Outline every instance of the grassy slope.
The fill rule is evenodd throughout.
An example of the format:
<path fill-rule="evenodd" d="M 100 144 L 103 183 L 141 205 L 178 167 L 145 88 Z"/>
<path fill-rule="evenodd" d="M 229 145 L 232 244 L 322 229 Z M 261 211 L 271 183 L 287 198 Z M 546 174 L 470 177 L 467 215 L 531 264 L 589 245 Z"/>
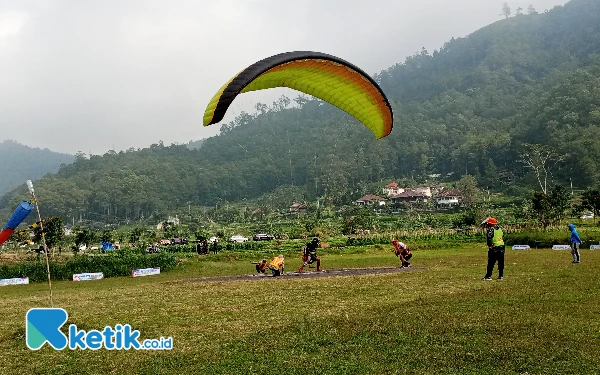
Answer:
<path fill-rule="evenodd" d="M 177 373 L 250 374 L 254 373 L 319 374 L 325 373 L 354 374 L 524 374 L 561 373 L 594 374 L 600 366 L 600 355 L 597 350 L 600 330 L 600 277 L 597 272 L 600 252 L 583 251 L 581 265 L 571 265 L 569 251 L 537 250 L 507 253 L 507 278 L 503 281 L 481 282 L 486 260 L 485 249 L 480 245 L 467 248 L 415 251 L 414 265 L 428 270 L 388 275 L 292 280 L 264 280 L 202 283 L 182 283 L 175 280 L 208 275 L 250 273 L 251 267 L 246 260 L 229 263 L 187 261 L 180 269 L 164 275 L 142 278 L 118 278 L 86 283 L 58 282 L 54 283 L 55 305 L 65 308 L 69 314 L 69 322 L 88 330 L 128 323 L 141 332 L 141 338 L 173 336 L 174 350 L 167 352 L 116 351 L 54 351 L 46 346 L 36 353 L 25 348 L 24 315 L 29 308 L 47 306 L 47 286 L 42 284 L 0 288 L 0 366 L 6 374 L 21 373 L 77 374 L 85 370 L 91 374 L 124 373 L 158 374 Z M 362 255 L 328 255 L 322 260 L 326 268 L 397 265 L 397 259 L 388 252 L 372 248 Z M 288 259 L 288 270 L 297 267 L 300 260 Z"/>

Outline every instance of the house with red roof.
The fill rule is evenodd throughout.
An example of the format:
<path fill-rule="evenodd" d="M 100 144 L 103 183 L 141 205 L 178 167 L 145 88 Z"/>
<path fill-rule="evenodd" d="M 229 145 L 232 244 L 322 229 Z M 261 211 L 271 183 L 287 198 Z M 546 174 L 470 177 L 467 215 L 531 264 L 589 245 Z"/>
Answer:
<path fill-rule="evenodd" d="M 385 205 L 386 201 L 385 199 L 376 195 L 368 194 L 355 201 L 354 203 L 358 205 L 370 205 L 381 206 Z"/>
<path fill-rule="evenodd" d="M 383 193 L 389 197 L 391 197 L 401 193 L 405 191 L 405 189 L 400 187 L 399 186 L 397 182 L 393 182 L 391 183 L 386 185 L 383 189 Z"/>
<path fill-rule="evenodd" d="M 428 199 L 427 195 L 414 189 L 410 189 L 396 195 L 391 198 L 392 205 L 395 205 L 403 203 L 426 203 Z"/>

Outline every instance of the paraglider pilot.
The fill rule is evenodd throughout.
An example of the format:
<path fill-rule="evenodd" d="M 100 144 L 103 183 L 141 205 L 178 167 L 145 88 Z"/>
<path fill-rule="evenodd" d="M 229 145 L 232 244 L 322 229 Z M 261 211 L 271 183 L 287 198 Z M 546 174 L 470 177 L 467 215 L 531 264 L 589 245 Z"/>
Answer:
<path fill-rule="evenodd" d="M 408 267 L 412 264 L 408 261 L 412 258 L 412 254 L 409 249 L 407 245 L 402 242 L 399 241 L 395 238 L 393 238 L 392 243 L 395 249 L 395 255 L 400 258 L 401 264 L 401 268 Z"/>
<path fill-rule="evenodd" d="M 321 271 L 320 264 L 320 259 L 317 255 L 317 249 L 319 245 L 319 239 L 315 237 L 304 247 L 302 256 L 303 264 L 299 269 L 298 272 L 302 272 L 304 267 L 309 264 L 316 262 L 317 264 L 317 271 L 319 272 Z"/>

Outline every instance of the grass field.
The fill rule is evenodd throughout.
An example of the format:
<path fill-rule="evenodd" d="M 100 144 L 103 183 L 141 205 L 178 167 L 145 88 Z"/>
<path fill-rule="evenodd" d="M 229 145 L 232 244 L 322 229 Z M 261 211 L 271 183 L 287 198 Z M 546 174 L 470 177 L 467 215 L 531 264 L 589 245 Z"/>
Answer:
<path fill-rule="evenodd" d="M 0 374 L 377 374 L 600 374 L 600 253 L 582 249 L 582 264 L 572 265 L 570 252 L 544 249 L 527 251 L 507 251 L 505 281 L 481 281 L 486 264 L 486 250 L 482 244 L 444 250 L 419 250 L 414 252 L 413 266 L 426 269 L 394 274 L 308 279 L 266 279 L 240 281 L 190 283 L 182 280 L 206 276 L 249 274 L 254 269 L 247 261 L 198 261 L 191 258 L 170 273 L 142 278 L 117 278 L 77 283 L 65 281 L 53 283 L 55 307 L 65 308 L 69 314 L 69 322 L 88 330 L 128 323 L 141 332 L 141 339 L 172 336 L 174 349 L 170 351 L 53 350 L 46 345 L 38 351 L 28 351 L 25 342 L 25 314 L 30 307 L 48 307 L 47 284 L 0 287 Z M 322 256 L 324 268 L 397 266 L 398 262 L 389 249 L 370 247 L 362 254 L 340 254 Z M 300 260 L 287 258 L 286 268 L 289 272 L 299 266 Z"/>

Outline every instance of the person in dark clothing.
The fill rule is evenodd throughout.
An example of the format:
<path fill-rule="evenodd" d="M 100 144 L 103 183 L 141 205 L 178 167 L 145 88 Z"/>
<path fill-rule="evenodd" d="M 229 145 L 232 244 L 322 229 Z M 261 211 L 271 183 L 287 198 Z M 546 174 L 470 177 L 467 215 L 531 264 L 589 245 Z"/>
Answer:
<path fill-rule="evenodd" d="M 486 237 L 488 249 L 488 258 L 487 271 L 482 280 L 492 280 L 491 276 L 496 262 L 498 263 L 498 280 L 503 280 L 505 249 L 503 238 L 503 232 L 498 225 L 498 220 L 492 217 L 489 217 L 481 223 L 486 229 Z"/>
<path fill-rule="evenodd" d="M 207 240 L 205 239 L 202 244 L 202 254 L 209 254 L 209 245 Z"/>
<path fill-rule="evenodd" d="M 202 255 L 202 244 L 201 242 L 197 242 L 196 246 L 196 250 L 198 255 Z"/>
<path fill-rule="evenodd" d="M 580 246 L 582 243 L 582 241 L 576 229 L 575 228 L 574 224 L 570 223 L 568 226 L 571 232 L 570 244 L 571 248 L 571 252 L 573 257 L 573 262 L 571 263 L 576 263 L 576 264 L 580 263 L 580 254 L 579 250 Z"/>
<path fill-rule="evenodd" d="M 212 248 L 213 254 L 217 254 L 218 252 L 218 243 L 217 239 L 215 239 L 212 244 Z"/>
<path fill-rule="evenodd" d="M 320 259 L 317 255 L 317 249 L 319 245 L 319 239 L 315 237 L 315 238 L 304 247 L 302 256 L 303 264 L 298 270 L 299 273 L 303 272 L 303 268 L 307 265 L 311 264 L 315 261 L 317 264 L 317 271 L 319 272 L 321 271 L 320 264 Z"/>

